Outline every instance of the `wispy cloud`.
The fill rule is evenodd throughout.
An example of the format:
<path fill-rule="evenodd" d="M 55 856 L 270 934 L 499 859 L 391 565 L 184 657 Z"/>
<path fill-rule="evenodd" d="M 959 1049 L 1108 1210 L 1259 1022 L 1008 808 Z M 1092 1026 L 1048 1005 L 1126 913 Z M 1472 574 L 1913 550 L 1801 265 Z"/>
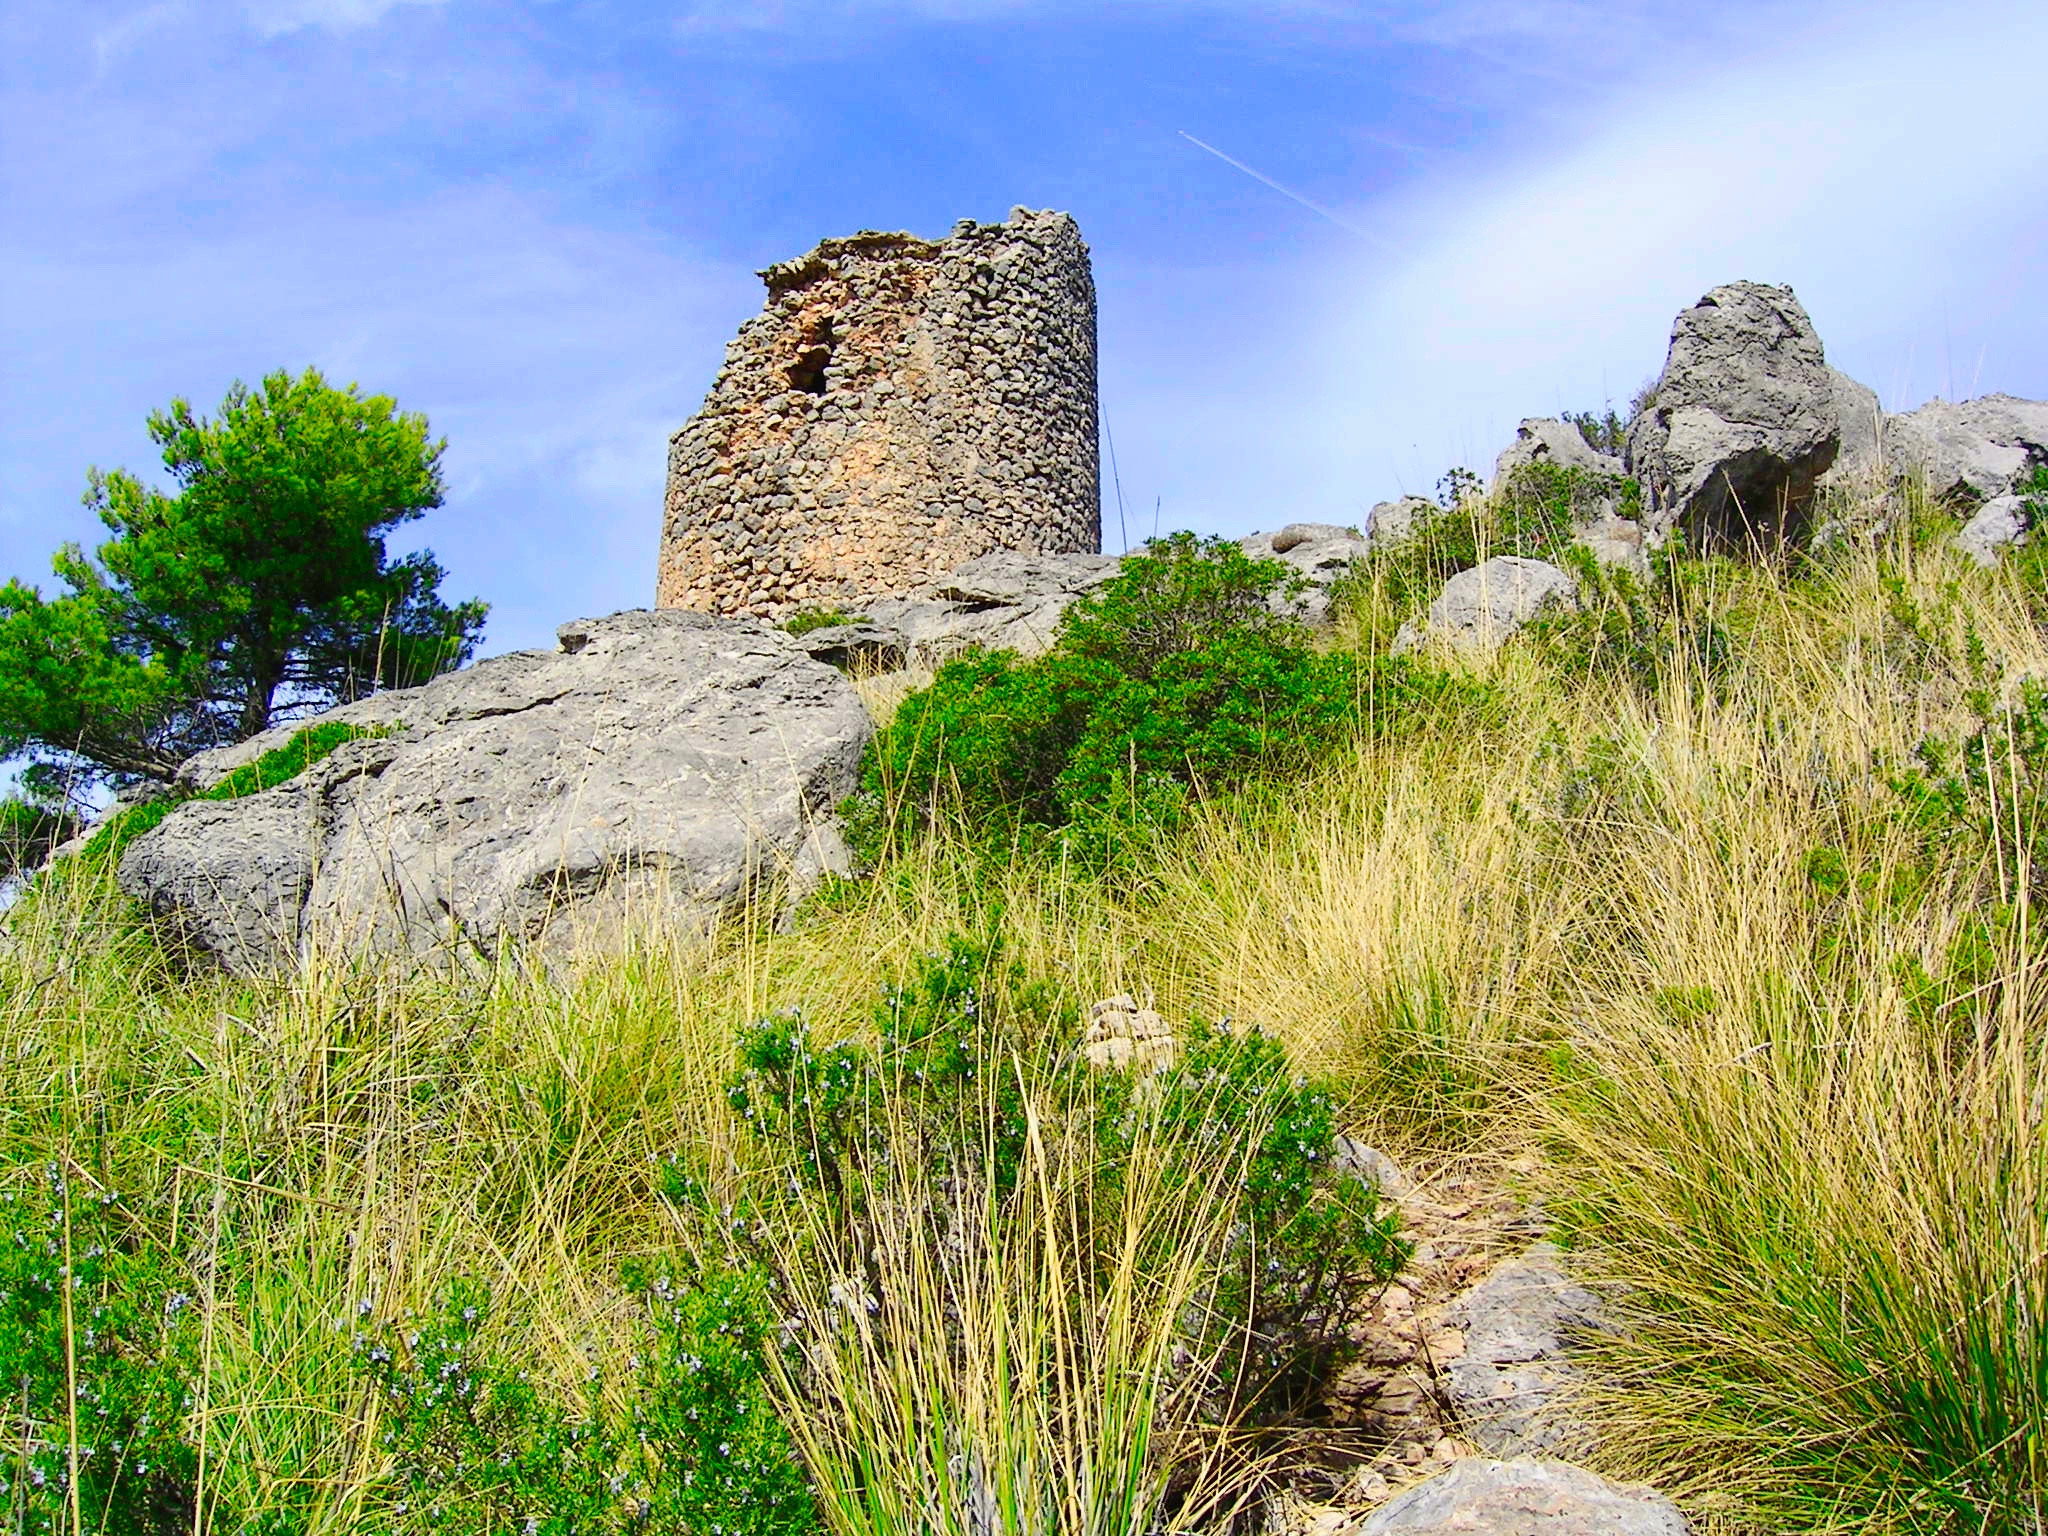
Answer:
<path fill-rule="evenodd" d="M 401 5 L 441 5 L 447 0 L 245 0 L 245 13 L 250 24 L 262 37 L 273 37 L 313 27 L 342 32 L 373 25 Z"/>
<path fill-rule="evenodd" d="M 188 0 L 157 0 L 157 2 L 128 13 L 94 30 L 91 41 L 97 73 L 103 74 L 115 60 L 136 50 L 157 34 L 185 19 L 189 13 Z"/>

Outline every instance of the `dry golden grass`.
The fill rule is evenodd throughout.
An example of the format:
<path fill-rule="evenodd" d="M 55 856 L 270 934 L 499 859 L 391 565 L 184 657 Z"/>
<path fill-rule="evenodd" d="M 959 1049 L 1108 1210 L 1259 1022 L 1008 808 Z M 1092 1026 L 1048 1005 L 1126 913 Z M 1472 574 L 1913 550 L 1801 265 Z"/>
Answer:
<path fill-rule="evenodd" d="M 1738 658 L 1718 680 L 1680 671 L 1650 692 L 1513 647 L 1477 667 L 1496 700 L 1482 718 L 1401 732 L 1283 790 L 1209 813 L 1134 883 L 1108 884 L 1031 859 L 995 865 L 939 837 L 783 934 L 736 923 L 706 943 L 658 935 L 568 964 L 458 979 L 359 971 L 331 957 L 270 985 L 178 974 L 85 898 L 29 904 L 0 960 L 0 1163 L 19 1169 L 67 1159 L 176 1213 L 150 1241 L 222 1254 L 202 1412 L 220 1507 L 259 1507 L 298 1486 L 305 1530 L 353 1531 L 380 1465 L 374 1408 L 348 1374 L 346 1319 L 422 1309 L 448 1274 L 480 1274 L 508 1298 L 506 1340 L 569 1393 L 619 1314 L 616 1261 L 678 1241 L 647 1169 L 682 1149 L 732 1191 L 752 1156 L 722 1096 L 738 1025 L 787 1006 L 849 1031 L 867 1017 L 875 986 L 954 932 L 1000 930 L 1008 957 L 1076 1000 L 1149 989 L 1163 1010 L 1260 1022 L 1341 1088 L 1352 1124 L 1418 1160 L 1541 1145 L 1540 1187 L 1592 1267 L 1625 1290 L 1632 1330 L 1608 1348 L 1597 1464 L 1661 1482 L 1714 1530 L 2037 1529 L 2044 1416 L 2044 1040 L 2037 921 L 2008 921 L 1982 991 L 1931 1016 L 1910 997 L 1908 961 L 1937 976 L 1997 881 L 1950 858 L 1897 900 L 1880 897 L 1926 856 L 1887 779 L 1924 735 L 1965 731 L 1975 645 L 2001 682 L 2048 671 L 2038 592 L 1900 536 L 1799 584 L 1731 568 L 1702 580 Z M 1116 1338 L 1048 1337 L 1033 1288 L 1064 1284 L 1062 1173 L 1053 1168 L 1028 1231 L 985 1222 L 949 1258 L 933 1249 L 910 1189 L 889 1267 L 916 1302 L 905 1325 L 943 1334 L 933 1264 L 974 1301 L 970 1376 L 850 1324 L 810 1340 L 824 1404 L 783 1380 L 784 1407 L 823 1476 L 849 1454 L 844 1420 L 943 1400 L 951 1433 L 974 1442 L 1009 1413 L 1018 1464 L 985 1473 L 997 1489 L 1110 1464 L 1160 1405 L 1144 1388 L 1185 1277 L 1126 1275 L 1106 1306 Z M 920 1447 L 906 1419 L 895 1503 L 841 1530 L 906 1529 L 958 1468 L 953 1443 Z M 1018 1504 L 1011 1531 L 1124 1529 L 1082 1476 L 1075 1508 Z M 2015 1427 L 1970 1471 L 1943 1470 L 1990 1392 Z M 1027 1404 L 1002 1359 L 1048 1360 L 1065 1396 Z M 1830 896 L 1808 876 L 1816 848 L 1838 849 L 1853 885 Z M 1114 1355 L 1141 1384 L 1120 1398 L 1093 1372 Z M 2005 1502 L 1973 1527 L 1968 1502 L 2001 1477 Z M 1200 1211 L 1144 1211 L 1130 1220 L 1201 1222 Z"/>

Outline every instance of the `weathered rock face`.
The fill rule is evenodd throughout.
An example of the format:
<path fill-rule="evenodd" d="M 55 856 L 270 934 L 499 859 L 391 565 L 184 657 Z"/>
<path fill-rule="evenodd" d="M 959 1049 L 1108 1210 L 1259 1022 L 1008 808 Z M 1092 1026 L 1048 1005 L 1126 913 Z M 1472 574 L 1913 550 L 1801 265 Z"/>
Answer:
<path fill-rule="evenodd" d="M 1452 576 L 1431 606 L 1423 626 L 1404 625 L 1393 646 L 1396 652 L 1407 652 L 1429 641 L 1443 641 L 1460 650 L 1480 650 L 1498 644 L 1544 612 L 1577 607 L 1577 587 L 1572 577 L 1554 565 L 1524 557 L 1500 556 Z"/>
<path fill-rule="evenodd" d="M 1514 1456 L 1558 1449 L 1585 1435 L 1585 1426 L 1573 1417 L 1563 1397 L 1580 1378 L 1569 1358 L 1574 1342 L 1607 1326 L 1599 1298 L 1570 1278 L 1554 1245 L 1539 1241 L 1522 1254 L 1502 1261 L 1453 1307 L 1453 1316 L 1465 1334 L 1465 1353 L 1447 1369 L 1448 1398 L 1472 1441 L 1488 1454 Z"/>
<path fill-rule="evenodd" d="M 1374 1512 L 1357 1529 L 1360 1536 L 1560 1536 L 1687 1536 L 1690 1526 L 1675 1504 L 1649 1489 L 1623 1487 L 1582 1469 L 1557 1462 L 1523 1460 L 1506 1462 L 1469 1459 L 1456 1462 L 1448 1472 L 1406 1491 Z"/>
<path fill-rule="evenodd" d="M 797 643 L 821 659 L 884 670 L 908 664 L 932 665 L 971 647 L 1012 650 L 1026 657 L 1040 654 L 1051 645 L 1062 614 L 1075 600 L 1114 579 L 1121 564 L 1116 557 L 1084 554 L 1040 555 L 1000 552 L 982 556 L 905 596 L 879 598 L 858 605 L 860 623 L 818 629 L 805 634 Z"/>
<path fill-rule="evenodd" d="M 1981 506 L 1956 534 L 1954 541 L 1956 547 L 1986 568 L 1996 565 L 2005 548 L 2027 541 L 2031 528 L 2031 519 L 2025 500 L 2016 494 L 1995 497 Z"/>
<path fill-rule="evenodd" d="M 1815 486 L 1836 460 L 1842 438 L 1833 378 L 1811 321 L 1789 288 L 1747 282 L 1719 286 L 1677 317 L 1664 370 L 1651 402 L 1629 429 L 1625 462 L 1642 487 L 1647 529 L 1654 540 L 1679 527 L 1697 546 L 1742 549 L 1773 546 L 1802 532 Z"/>
<path fill-rule="evenodd" d="M 1885 454 L 1897 473 L 1916 468 L 1925 475 L 1928 490 L 1938 496 L 1981 502 L 2010 493 L 2034 468 L 2048 463 L 2048 403 L 1992 395 L 1958 403 L 1936 400 L 1915 411 L 1886 417 L 1882 427 Z"/>
<path fill-rule="evenodd" d="M 780 869 L 800 873 L 830 859 L 829 809 L 851 790 L 871 725 L 851 683 L 770 627 L 681 612 L 631 612 L 563 627 L 557 652 L 518 652 L 336 713 L 392 732 L 351 742 L 286 785 L 242 800 L 188 803 L 131 846 L 119 867 L 122 887 L 233 969 L 246 973 L 292 962 L 310 940 L 362 951 L 430 952 L 460 939 L 489 952 L 508 936 L 535 937 L 565 918 L 600 923 L 639 910 L 700 922 L 744 899 L 762 876 Z M 279 741 L 260 738 L 191 764 L 194 783 L 206 783 Z"/>
<path fill-rule="evenodd" d="M 1257 533 L 1238 541 L 1245 554 L 1255 559 L 1278 559 L 1308 583 L 1304 591 L 1282 604 L 1310 624 L 1321 624 L 1329 618 L 1331 586 L 1373 547 L 1367 537 L 1349 528 L 1328 524 L 1292 523 L 1271 534 Z"/>
<path fill-rule="evenodd" d="M 1832 408 L 1838 429 L 1839 445 L 1835 460 L 1819 484 L 1858 492 L 1883 488 L 1885 457 L 1881 436 L 1883 416 L 1877 395 L 1873 390 L 1837 370 L 1829 368 Z"/>
<path fill-rule="evenodd" d="M 1366 527 L 1367 536 L 1375 545 L 1383 547 L 1409 538 L 1419 524 L 1433 517 L 1442 510 L 1436 503 L 1419 496 L 1405 495 L 1397 499 L 1378 503 L 1371 509 Z"/>
<path fill-rule="evenodd" d="M 1547 464 L 1620 479 L 1626 471 L 1622 460 L 1595 450 L 1576 426 L 1556 418 L 1527 418 L 1519 424 L 1515 441 L 1498 455 L 1495 467 L 1495 481 L 1505 480 L 1518 469 L 1535 464 Z"/>
<path fill-rule="evenodd" d="M 768 307 L 743 326 L 701 411 L 671 439 L 657 604 L 762 618 L 851 605 L 878 594 L 905 594 L 974 557 L 996 550 L 1088 554 L 1100 550 L 1095 301 L 1087 249 L 1069 215 L 1018 209 L 999 226 L 964 221 L 944 240 L 872 232 L 824 242 L 802 258 L 767 269 Z"/>

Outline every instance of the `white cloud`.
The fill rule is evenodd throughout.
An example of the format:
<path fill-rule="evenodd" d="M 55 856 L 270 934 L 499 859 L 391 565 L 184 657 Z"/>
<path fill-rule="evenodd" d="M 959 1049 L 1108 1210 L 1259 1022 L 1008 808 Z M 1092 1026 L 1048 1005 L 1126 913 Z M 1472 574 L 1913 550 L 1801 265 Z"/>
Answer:
<path fill-rule="evenodd" d="M 129 13 L 93 31 L 91 41 L 97 71 L 103 74 L 114 60 L 131 52 L 160 32 L 185 18 L 190 10 L 187 0 L 158 0 L 158 2 Z"/>
<path fill-rule="evenodd" d="M 447 0 L 246 0 L 245 10 L 250 23 L 262 36 L 269 38 L 312 27 L 321 27 L 337 33 L 373 25 L 398 6 L 412 4 L 443 5 Z"/>
<path fill-rule="evenodd" d="M 1969 363 L 1952 386 L 1965 393 L 1981 345 L 1980 386 L 2042 388 L 2041 317 L 2020 307 L 2021 277 L 2040 249 L 2020 243 L 2026 226 L 2048 227 L 2035 79 L 2048 47 L 2048 12 L 1982 5 L 1910 26 L 1878 23 L 1853 45 L 1756 57 L 1744 68 L 1689 82 L 1666 82 L 1612 108 L 1592 134 L 1555 158 L 1485 184 L 1437 192 L 1380 214 L 1392 229 L 1439 232 L 1411 243 L 1409 260 L 1365 274 L 1364 296 L 1321 345 L 1327 411 L 1317 435 L 1345 444 L 1349 475 L 1417 484 L 1454 459 L 1486 466 L 1519 417 L 1626 395 L 1660 364 L 1672 314 L 1713 284 L 1743 277 L 1793 284 L 1838 363 L 1862 373 L 1896 409 L 1952 384 L 1925 365 L 1943 342 Z"/>

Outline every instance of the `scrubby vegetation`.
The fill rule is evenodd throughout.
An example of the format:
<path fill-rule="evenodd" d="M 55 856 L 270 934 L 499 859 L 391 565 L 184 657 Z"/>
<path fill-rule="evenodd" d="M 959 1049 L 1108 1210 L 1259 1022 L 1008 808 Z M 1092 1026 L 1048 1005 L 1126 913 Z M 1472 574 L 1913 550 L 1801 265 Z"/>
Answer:
<path fill-rule="evenodd" d="M 1481 662 L 1389 658 L 1441 563 L 1548 535 L 1574 493 L 1563 481 L 1492 500 L 1459 494 L 1439 525 L 1356 573 L 1334 641 L 1289 623 L 1284 574 L 1183 538 L 1160 546 L 1074 614 L 1048 658 L 957 661 L 893 717 L 867 780 L 876 872 L 819 893 L 785 927 L 740 922 L 701 946 L 654 931 L 567 964 L 404 975 L 329 956 L 261 985 L 185 974 L 108 889 L 82 877 L 20 905 L 0 958 L 1 1361 L 10 1395 L 0 1503 L 20 1530 L 952 1532 L 1152 1531 L 1253 1521 L 1261 1479 L 1314 1461 L 1303 1387 L 1341 1358 L 1343 1308 L 1373 1296 L 1405 1258 L 1384 1202 L 1328 1164 L 1330 1131 L 1357 1132 L 1419 1172 L 1473 1169 L 1546 1205 L 1625 1323 L 1600 1349 L 1593 1466 L 1659 1483 L 1709 1532 L 2028 1532 L 2048 1519 L 2048 1143 L 2038 819 L 2047 748 L 2048 586 L 2031 552 L 1985 572 L 1946 545 L 1954 518 L 1915 503 L 1875 535 L 1771 566 L 1671 554 Z M 1078 1044 L 1091 1002 L 1147 994 L 1181 1039 L 1177 1063 L 1138 1078 L 1086 1068 Z"/>

